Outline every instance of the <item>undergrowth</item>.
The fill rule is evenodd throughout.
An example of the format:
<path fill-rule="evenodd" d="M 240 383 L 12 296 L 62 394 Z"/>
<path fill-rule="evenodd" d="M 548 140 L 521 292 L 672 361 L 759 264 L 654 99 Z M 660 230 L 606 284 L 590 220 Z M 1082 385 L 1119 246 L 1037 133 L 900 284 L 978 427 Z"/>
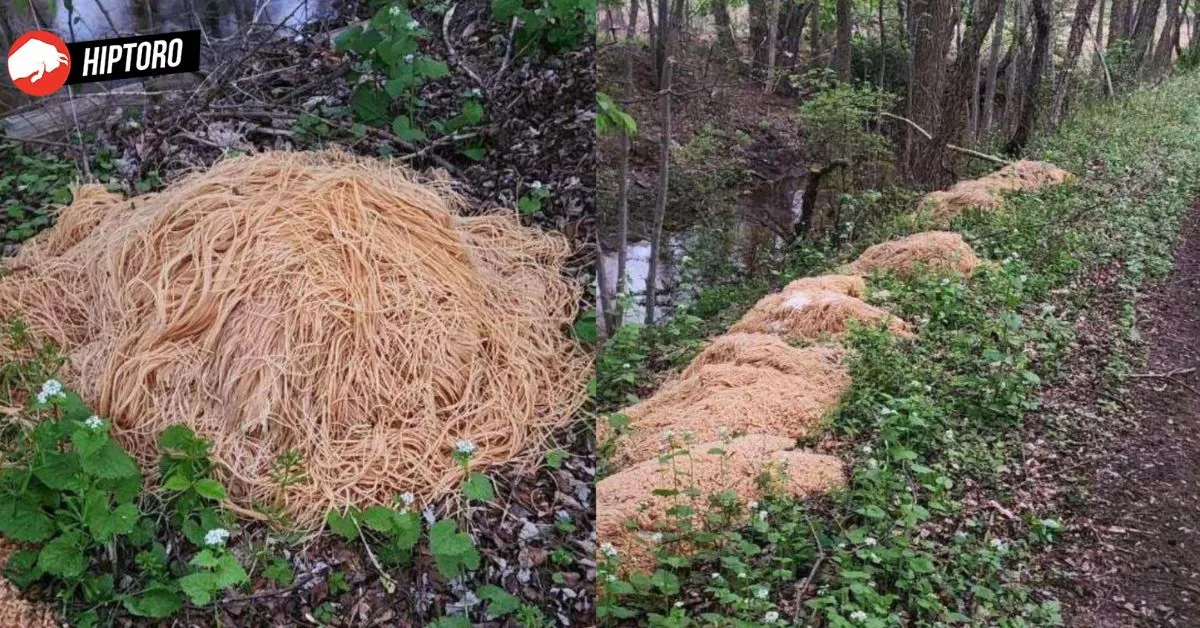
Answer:
<path fill-rule="evenodd" d="M 987 625 L 1008 626 L 1055 625 L 1063 622 L 1058 602 L 1036 588 L 1028 560 L 1062 531 L 1061 517 L 1050 511 L 1003 518 L 988 503 L 1004 504 L 1013 487 L 1001 482 L 1004 470 L 1018 466 L 1042 388 L 1064 376 L 1064 359 L 1072 347 L 1074 314 L 1088 305 L 1087 270 L 1117 264 L 1125 317 L 1123 353 L 1137 347 L 1131 301 L 1142 282 L 1165 276 L 1179 222 L 1200 182 L 1200 76 L 1184 75 L 1125 99 L 1084 109 L 1052 136 L 1040 139 L 1032 152 L 1080 175 L 1079 183 L 1011 197 L 1002 211 L 968 213 L 953 225 L 990 264 L 969 278 L 927 274 L 904 280 L 890 275 L 871 278 L 871 299 L 920 327 L 916 342 L 899 341 L 878 329 L 859 329 L 850 334 L 852 386 L 828 420 L 828 432 L 851 471 L 847 487 L 822 500 L 764 499 L 752 524 L 730 529 L 706 528 L 688 508 L 672 512 L 683 531 L 657 545 L 658 565 L 651 574 L 618 575 L 621 557 L 610 552 L 601 565 L 599 616 L 603 625 L 724 626 L 819 624 L 831 626 Z M 706 337 L 718 332 L 766 290 L 766 285 L 706 290 L 686 314 L 655 329 L 623 328 L 605 347 L 599 362 L 602 402 L 609 411 L 654 388 L 664 371 L 684 365 Z M 835 265 L 806 247 L 793 250 L 806 256 L 782 267 L 818 273 Z M 876 229 L 878 240 L 905 233 L 900 221 Z M 1124 355 L 1114 355 L 1113 368 L 1120 369 Z"/>

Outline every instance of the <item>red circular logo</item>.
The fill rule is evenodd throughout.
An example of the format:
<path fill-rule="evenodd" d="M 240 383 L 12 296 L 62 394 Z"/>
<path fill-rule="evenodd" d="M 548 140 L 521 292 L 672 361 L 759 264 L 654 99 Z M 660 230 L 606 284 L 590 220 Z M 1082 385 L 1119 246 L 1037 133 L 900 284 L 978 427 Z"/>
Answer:
<path fill-rule="evenodd" d="M 62 87 L 70 74 L 71 61 L 67 47 L 61 38 L 48 31 L 37 30 L 25 33 L 16 40 L 9 51 L 7 63 L 9 76 L 19 90 L 33 96 L 45 96 L 53 93 Z"/>

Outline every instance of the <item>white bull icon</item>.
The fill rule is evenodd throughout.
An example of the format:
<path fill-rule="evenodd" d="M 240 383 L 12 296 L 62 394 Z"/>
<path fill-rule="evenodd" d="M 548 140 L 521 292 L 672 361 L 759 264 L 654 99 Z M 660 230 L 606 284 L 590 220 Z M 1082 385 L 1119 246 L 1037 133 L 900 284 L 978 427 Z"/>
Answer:
<path fill-rule="evenodd" d="M 47 72 L 54 72 L 60 65 L 69 66 L 69 56 L 59 52 L 55 46 L 35 38 L 28 41 L 18 48 L 8 59 L 8 69 L 11 79 L 15 81 L 20 78 L 30 78 L 30 82 L 37 82 Z"/>

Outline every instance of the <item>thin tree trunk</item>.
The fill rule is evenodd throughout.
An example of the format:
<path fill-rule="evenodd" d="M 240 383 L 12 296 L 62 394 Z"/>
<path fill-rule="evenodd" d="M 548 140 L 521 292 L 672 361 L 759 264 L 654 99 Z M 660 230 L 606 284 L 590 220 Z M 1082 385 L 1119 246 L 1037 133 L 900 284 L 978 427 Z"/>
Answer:
<path fill-rule="evenodd" d="M 880 63 L 878 83 L 878 90 L 883 91 L 885 86 L 886 70 L 886 61 L 887 41 L 884 0 L 879 0 L 877 17 L 878 21 L 880 44 Z"/>
<path fill-rule="evenodd" d="M 834 64 L 842 81 L 848 82 L 852 81 L 852 57 L 853 0 L 837 0 L 836 9 L 836 42 Z"/>
<path fill-rule="evenodd" d="M 1017 24 L 1017 30 L 1011 46 L 1007 68 L 1004 117 L 1002 126 L 1006 135 L 1010 134 L 1015 127 L 1019 113 L 1022 100 L 1022 91 L 1019 89 L 1029 55 L 1027 51 L 1027 40 L 1029 21 L 1028 12 L 1025 5 L 1024 0 L 1016 0 L 1015 12 Z"/>
<path fill-rule="evenodd" d="M 1117 41 L 1126 37 L 1127 16 L 1130 0 L 1112 0 L 1110 11 L 1109 24 L 1109 28 L 1107 40 L 1107 48 L 1112 49 Z"/>
<path fill-rule="evenodd" d="M 595 266 L 598 279 L 598 299 L 599 317 L 603 322 L 603 332 L 606 337 L 611 337 L 616 328 L 613 305 L 614 300 L 613 293 L 609 288 L 603 252 L 598 232 L 594 246 Z"/>
<path fill-rule="evenodd" d="M 1093 51 L 1097 51 L 1093 59 L 1093 66 L 1091 71 L 1094 76 L 1100 70 L 1099 66 L 1100 62 L 1098 51 L 1102 49 L 1103 45 L 1104 25 L 1104 20 L 1106 9 L 1106 4 L 1105 0 L 1099 0 L 1099 4 L 1097 12 L 1097 23 L 1095 29 L 1093 29 L 1094 41 Z"/>
<path fill-rule="evenodd" d="M 776 59 L 778 39 L 778 24 L 779 18 L 780 0 L 768 0 L 767 27 L 767 64 L 765 92 L 769 93 L 773 91 L 775 86 L 775 77 Z"/>
<path fill-rule="evenodd" d="M 1011 155 L 1016 155 L 1023 151 L 1031 137 L 1037 119 L 1039 99 L 1038 94 L 1049 56 L 1051 24 L 1051 0 L 1033 0 L 1034 26 L 1035 33 L 1034 48 L 1030 68 L 1030 74 L 1026 83 L 1021 111 L 1014 134 L 1006 146 L 1005 151 Z"/>
<path fill-rule="evenodd" d="M 984 134 L 992 129 L 998 76 L 998 69 L 1005 23 L 1006 4 L 1004 0 L 1000 0 L 1000 6 L 997 13 L 997 18 L 993 30 L 987 76 L 985 87 L 984 106 L 982 121 L 982 127 Z"/>
<path fill-rule="evenodd" d="M 631 0 L 630 5 L 629 22 L 626 28 L 626 39 L 631 40 L 635 38 L 637 34 L 638 18 L 640 2 L 637 0 Z"/>
<path fill-rule="evenodd" d="M 648 27 L 648 41 L 652 52 L 653 68 L 656 89 L 657 88 L 661 89 L 660 83 L 662 74 L 662 66 L 661 51 L 659 43 L 658 31 L 659 31 L 655 15 L 654 0 L 646 0 Z"/>
<path fill-rule="evenodd" d="M 627 271 L 628 227 L 629 210 L 628 203 L 629 169 L 629 160 L 631 148 L 631 139 L 623 127 L 618 130 L 619 137 L 617 208 L 618 214 L 617 243 L 617 262 L 615 290 L 616 298 L 610 307 L 613 313 L 609 328 L 611 333 L 624 322 L 623 300 L 626 292 Z M 624 78 L 626 93 L 631 96 L 634 92 L 634 80 L 633 71 L 635 44 L 633 38 L 626 38 L 626 52 L 624 66 Z M 637 1 L 631 3 L 631 15 L 636 15 Z"/>
<path fill-rule="evenodd" d="M 821 32 L 821 10 L 820 1 L 818 0 L 811 13 L 810 37 L 811 61 L 814 64 L 826 65 L 821 60 L 822 55 Z"/>
<path fill-rule="evenodd" d="M 659 170 L 658 191 L 653 218 L 650 257 L 645 289 L 645 321 L 647 325 L 653 324 L 657 297 L 657 279 L 663 226 L 665 215 L 669 183 L 670 149 L 672 116 L 671 101 L 671 84 L 673 63 L 670 57 L 671 39 L 669 29 L 662 29 L 660 24 L 669 22 L 667 0 L 659 0 L 660 16 L 659 20 L 664 52 L 664 63 L 660 82 L 662 123 Z"/>
<path fill-rule="evenodd" d="M 1061 120 L 1065 110 L 1066 97 L 1071 86 L 1073 73 L 1079 57 L 1089 24 L 1091 14 L 1094 8 L 1096 0 L 1078 0 L 1069 36 L 1065 61 L 1061 72 L 1057 78 L 1052 108 L 1052 124 L 1057 125 Z"/>

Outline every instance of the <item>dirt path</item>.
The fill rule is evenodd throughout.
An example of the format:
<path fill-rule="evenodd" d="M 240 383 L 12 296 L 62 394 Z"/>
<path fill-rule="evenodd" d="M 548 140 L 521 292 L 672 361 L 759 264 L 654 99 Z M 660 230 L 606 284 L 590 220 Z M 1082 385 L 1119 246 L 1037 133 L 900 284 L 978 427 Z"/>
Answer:
<path fill-rule="evenodd" d="M 1171 277 L 1144 300 L 1139 308 L 1139 326 L 1144 332 L 1149 349 L 1148 373 L 1160 375 L 1138 378 L 1131 388 L 1130 405 L 1139 427 L 1115 448 L 1108 465 L 1097 470 L 1088 507 L 1099 543 L 1094 557 L 1101 566 L 1068 611 L 1070 624 L 1082 627 L 1145 626 L 1200 626 L 1200 370 L 1200 278 L 1200 201 L 1196 201 L 1183 224 Z"/>

